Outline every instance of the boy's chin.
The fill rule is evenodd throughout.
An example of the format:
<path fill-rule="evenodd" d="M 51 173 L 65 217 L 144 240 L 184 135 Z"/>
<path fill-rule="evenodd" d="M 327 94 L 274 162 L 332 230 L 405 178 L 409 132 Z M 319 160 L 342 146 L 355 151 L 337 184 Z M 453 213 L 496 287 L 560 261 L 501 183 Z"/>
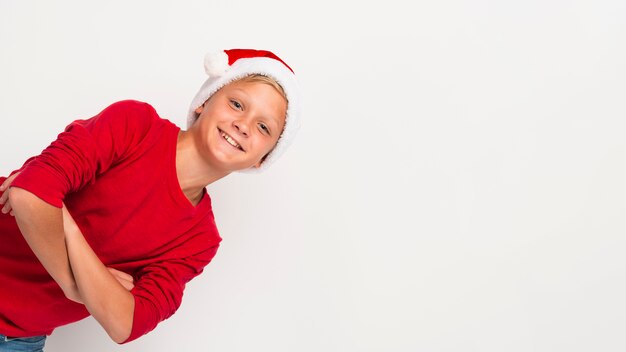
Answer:
<path fill-rule="evenodd" d="M 229 168 L 232 172 L 247 171 L 255 171 L 259 169 L 261 165 L 260 161 L 256 163 L 251 165 L 234 165 L 230 168 Z"/>

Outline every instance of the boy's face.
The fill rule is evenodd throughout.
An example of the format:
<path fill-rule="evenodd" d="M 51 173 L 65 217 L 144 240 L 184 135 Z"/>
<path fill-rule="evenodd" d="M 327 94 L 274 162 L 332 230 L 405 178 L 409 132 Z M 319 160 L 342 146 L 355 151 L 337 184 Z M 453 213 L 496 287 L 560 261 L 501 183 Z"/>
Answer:
<path fill-rule="evenodd" d="M 286 115 L 287 103 L 281 94 L 268 84 L 260 82 L 249 82 L 235 81 L 225 86 L 215 93 L 200 107 L 196 111 L 199 115 L 198 119 L 190 129 L 194 133 L 196 142 L 200 151 L 206 160 L 213 166 L 221 170 L 229 172 L 260 166 L 263 157 L 272 150 L 283 130 Z"/>

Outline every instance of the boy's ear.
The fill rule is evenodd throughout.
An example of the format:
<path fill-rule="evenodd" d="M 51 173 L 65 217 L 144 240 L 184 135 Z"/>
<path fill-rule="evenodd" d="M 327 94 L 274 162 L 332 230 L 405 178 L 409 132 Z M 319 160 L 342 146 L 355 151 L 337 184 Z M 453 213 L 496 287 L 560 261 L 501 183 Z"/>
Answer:
<path fill-rule="evenodd" d="M 195 111 L 197 114 L 201 114 L 202 110 L 203 112 L 204 104 L 201 105 L 195 109 Z"/>

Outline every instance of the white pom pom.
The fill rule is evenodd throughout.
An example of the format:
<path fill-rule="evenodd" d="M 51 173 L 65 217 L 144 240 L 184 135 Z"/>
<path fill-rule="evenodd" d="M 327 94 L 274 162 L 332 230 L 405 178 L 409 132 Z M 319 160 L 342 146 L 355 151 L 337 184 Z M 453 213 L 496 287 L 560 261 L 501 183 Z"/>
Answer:
<path fill-rule="evenodd" d="M 209 77 L 213 77 L 220 76 L 228 69 L 228 55 L 223 51 L 218 52 L 207 53 L 204 59 L 204 63 L 205 71 Z"/>

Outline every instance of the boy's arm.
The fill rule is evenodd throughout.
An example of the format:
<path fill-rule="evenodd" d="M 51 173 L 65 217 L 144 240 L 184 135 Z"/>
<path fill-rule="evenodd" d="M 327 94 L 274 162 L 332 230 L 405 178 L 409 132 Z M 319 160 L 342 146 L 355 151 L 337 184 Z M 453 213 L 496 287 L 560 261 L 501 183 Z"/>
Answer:
<path fill-rule="evenodd" d="M 82 233 L 65 207 L 62 208 L 62 215 L 69 260 L 80 295 L 87 309 L 116 343 L 121 343 L 127 340 L 131 333 L 133 322 L 134 306 L 135 302 L 133 296 L 120 282 L 99 259 L 86 241 Z"/>
<path fill-rule="evenodd" d="M 129 275 L 110 268 L 106 268 L 88 244 L 69 212 L 63 207 L 63 223 L 70 264 L 82 299 L 87 309 L 100 324 L 114 341 L 120 344 L 131 341 L 149 332 L 160 322 L 173 314 L 180 305 L 185 284 L 194 277 L 201 273 L 203 268 L 211 261 L 219 245 L 214 245 L 186 258 L 178 258 L 145 266 L 137 274 L 139 278 L 137 282 Z M 193 236 L 189 242 L 205 245 L 206 236 Z"/>
<path fill-rule="evenodd" d="M 3 190 L 13 186 L 9 191 L 5 191 L 0 198 L 1 212 L 15 214 L 18 225 L 28 244 L 46 269 L 62 289 L 68 298 L 78 301 L 76 285 L 72 275 L 62 229 L 62 216 L 61 207 L 65 196 L 95 182 L 97 176 L 107 171 L 118 161 L 128 156 L 150 130 L 153 120 L 158 116 L 152 107 L 147 104 L 133 101 L 124 101 L 110 105 L 99 114 L 87 120 L 75 120 L 39 155 L 28 160 L 21 169 L 13 173 L 3 184 Z"/>
<path fill-rule="evenodd" d="M 64 234 L 62 210 L 45 202 L 30 192 L 16 187 L 11 187 L 5 192 L 10 192 L 8 199 L 20 230 L 28 244 L 44 267 L 65 293 L 66 297 L 77 302 L 82 303 L 80 299 L 68 257 Z"/>
<path fill-rule="evenodd" d="M 68 298 L 85 305 L 87 309 L 96 319 L 115 342 L 122 343 L 130 336 L 134 309 L 134 299 L 129 290 L 133 288 L 132 278 L 124 277 L 123 273 L 104 266 L 83 237 L 82 233 L 65 207 L 59 209 L 43 201 L 28 191 L 16 187 L 12 187 L 7 190 L 10 194 L 7 200 L 11 205 L 16 220 L 25 239 L 42 264 L 62 289 Z"/>

